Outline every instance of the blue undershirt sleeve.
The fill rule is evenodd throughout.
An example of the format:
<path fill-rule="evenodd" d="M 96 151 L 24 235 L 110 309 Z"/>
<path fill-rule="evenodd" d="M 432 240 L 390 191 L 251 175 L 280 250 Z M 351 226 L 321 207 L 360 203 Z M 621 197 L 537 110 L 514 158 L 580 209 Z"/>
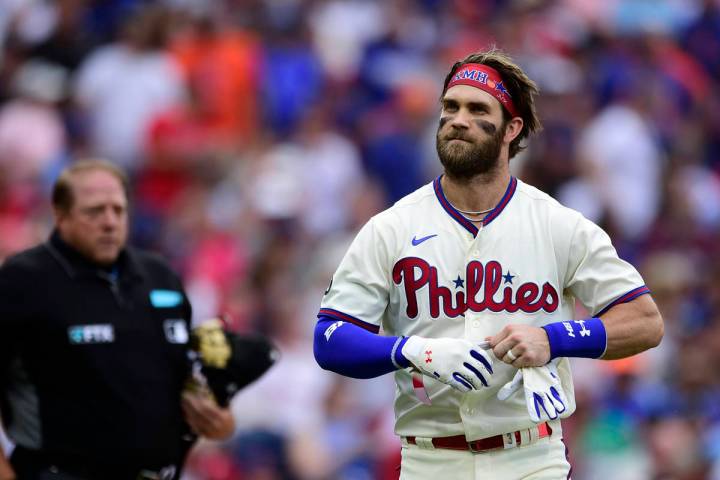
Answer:
<path fill-rule="evenodd" d="M 410 365 L 401 353 L 402 347 L 407 339 L 403 337 L 383 336 L 372 333 L 356 325 L 326 316 L 320 314 L 314 333 L 314 353 L 317 363 L 324 369 L 332 371 L 342 375 L 354 378 L 373 378 Z"/>

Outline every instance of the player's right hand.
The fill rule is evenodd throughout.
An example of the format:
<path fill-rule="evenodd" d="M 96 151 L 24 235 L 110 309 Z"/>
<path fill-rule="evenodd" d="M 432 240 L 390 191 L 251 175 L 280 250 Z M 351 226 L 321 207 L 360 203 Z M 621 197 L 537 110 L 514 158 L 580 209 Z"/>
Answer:
<path fill-rule="evenodd" d="M 462 392 L 467 392 L 471 390 L 478 390 L 489 385 L 489 377 L 493 374 L 492 357 L 478 345 L 464 339 L 444 338 L 430 339 L 417 336 L 411 336 L 402 348 L 402 355 L 424 374 L 432 377 Z"/>

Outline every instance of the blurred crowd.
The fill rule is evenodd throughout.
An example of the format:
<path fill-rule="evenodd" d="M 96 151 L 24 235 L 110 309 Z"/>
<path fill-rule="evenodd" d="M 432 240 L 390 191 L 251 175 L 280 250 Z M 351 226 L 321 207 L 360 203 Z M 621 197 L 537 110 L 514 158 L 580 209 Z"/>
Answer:
<path fill-rule="evenodd" d="M 720 219 L 720 0 L 163 0 L 0 0 L 0 259 L 46 239 L 50 223 L 49 188 L 58 172 L 77 157 L 104 157 L 126 168 L 132 177 L 132 242 L 163 253 L 183 275 L 198 321 L 221 313 L 234 331 L 267 333 L 281 347 L 282 359 L 264 378 L 238 394 L 232 406 L 238 418 L 238 432 L 228 443 L 200 443 L 189 461 L 187 480 L 272 479 L 323 480 L 397 479 L 400 443 L 392 431 L 393 382 L 390 377 L 355 382 L 318 369 L 313 359 L 311 337 L 320 298 L 350 240 L 365 220 L 441 173 L 434 148 L 442 80 L 453 61 L 494 44 L 511 54 L 540 86 L 539 110 L 545 129 L 510 166 L 514 174 L 580 211 L 609 232 L 621 256 L 639 267 L 667 323 L 662 346 L 633 358 L 614 362 L 576 361 L 574 365 L 579 411 L 563 423 L 576 480 L 720 480 Z"/>

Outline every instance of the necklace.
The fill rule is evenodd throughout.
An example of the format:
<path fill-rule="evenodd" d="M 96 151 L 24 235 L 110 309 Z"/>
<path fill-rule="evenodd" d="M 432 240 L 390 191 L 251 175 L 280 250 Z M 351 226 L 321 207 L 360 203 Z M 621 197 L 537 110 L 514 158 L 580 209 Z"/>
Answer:
<path fill-rule="evenodd" d="M 476 216 L 480 215 L 485 214 L 491 211 L 494 207 L 486 210 L 480 211 L 466 211 L 462 210 L 451 204 L 457 211 L 463 214 L 468 215 Z"/>

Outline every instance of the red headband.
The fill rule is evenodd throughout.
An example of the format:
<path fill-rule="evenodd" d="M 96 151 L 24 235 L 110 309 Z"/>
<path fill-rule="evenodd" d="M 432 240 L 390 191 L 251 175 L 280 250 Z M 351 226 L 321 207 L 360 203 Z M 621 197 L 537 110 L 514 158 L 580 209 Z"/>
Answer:
<path fill-rule="evenodd" d="M 448 89 L 456 85 L 466 85 L 481 89 L 491 95 L 499 101 L 513 117 L 520 116 L 515 106 L 509 93 L 503 84 L 502 76 L 496 70 L 486 65 L 480 64 L 465 64 L 455 71 L 446 89 Z"/>

